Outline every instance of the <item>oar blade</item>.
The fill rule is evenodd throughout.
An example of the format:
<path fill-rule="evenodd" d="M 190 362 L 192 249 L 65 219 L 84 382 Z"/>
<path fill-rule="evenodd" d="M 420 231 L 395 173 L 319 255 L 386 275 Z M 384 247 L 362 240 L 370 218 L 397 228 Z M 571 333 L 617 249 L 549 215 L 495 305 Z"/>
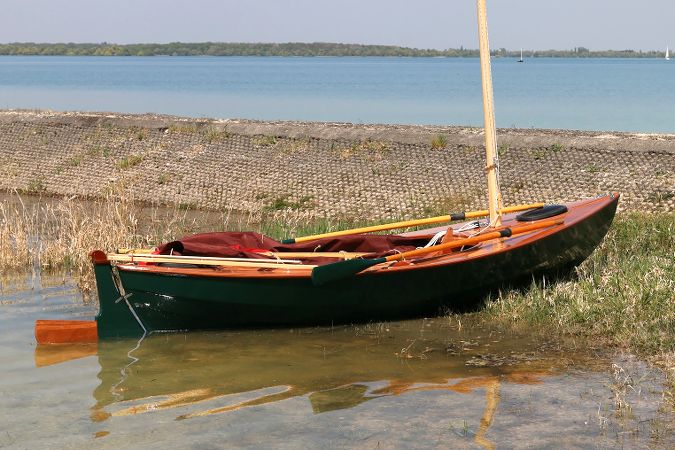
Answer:
<path fill-rule="evenodd" d="M 83 321 L 75 320 L 37 320 L 35 324 L 35 336 L 38 344 L 55 344 L 78 343 L 90 343 L 98 341 L 97 324 L 94 320 Z"/>
<path fill-rule="evenodd" d="M 366 269 L 380 263 L 386 262 L 386 258 L 365 259 L 357 258 L 319 266 L 314 268 L 311 275 L 313 284 L 317 286 L 336 281 L 353 276 Z"/>

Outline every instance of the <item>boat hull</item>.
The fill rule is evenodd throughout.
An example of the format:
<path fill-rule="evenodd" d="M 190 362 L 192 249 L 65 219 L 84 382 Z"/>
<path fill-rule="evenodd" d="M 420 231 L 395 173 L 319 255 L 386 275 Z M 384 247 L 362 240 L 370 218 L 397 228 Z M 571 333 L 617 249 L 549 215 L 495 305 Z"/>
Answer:
<path fill-rule="evenodd" d="M 128 270 L 100 259 L 95 265 L 100 305 L 100 310 L 97 320 L 99 337 L 104 338 L 142 335 L 143 332 L 251 327 L 322 325 L 388 320 L 437 314 L 443 308 L 458 310 L 475 304 L 489 292 L 497 288 L 531 279 L 533 275 L 549 274 L 566 270 L 582 262 L 600 242 L 608 230 L 616 210 L 618 194 L 601 202 L 589 213 L 555 230 L 499 248 L 469 257 L 415 267 L 367 272 L 342 281 L 319 286 L 314 285 L 309 276 L 218 276 L 176 272 L 152 270 Z"/>

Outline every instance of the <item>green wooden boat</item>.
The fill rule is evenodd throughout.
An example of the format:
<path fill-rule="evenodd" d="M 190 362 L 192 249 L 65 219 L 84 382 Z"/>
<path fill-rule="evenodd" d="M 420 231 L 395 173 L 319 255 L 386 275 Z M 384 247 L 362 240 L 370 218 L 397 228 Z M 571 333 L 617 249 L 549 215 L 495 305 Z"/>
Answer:
<path fill-rule="evenodd" d="M 37 342 L 64 342 L 134 336 L 161 331 L 335 324 L 386 320 L 436 314 L 442 308 L 458 309 L 474 303 L 492 289 L 522 281 L 536 275 L 565 271 L 584 260 L 605 236 L 616 211 L 619 195 L 613 194 L 566 205 L 541 206 L 517 216 L 502 206 L 498 177 L 499 164 L 496 141 L 485 0 L 477 0 L 485 125 L 486 166 L 489 209 L 483 213 L 452 215 L 393 224 L 388 227 L 354 230 L 281 242 L 250 233 L 228 233 L 199 235 L 162 246 L 157 255 L 109 255 L 99 250 L 92 253 L 100 307 L 96 322 L 43 322 L 36 325 Z M 475 229 L 469 224 L 448 225 L 399 235 L 373 235 L 368 232 L 454 220 L 476 216 L 490 216 Z"/>
<path fill-rule="evenodd" d="M 567 205 L 568 211 L 559 215 L 562 223 L 530 232 L 487 241 L 463 250 L 425 256 L 393 264 L 381 263 L 347 278 L 318 285 L 312 279 L 313 266 L 277 264 L 277 268 L 237 266 L 195 266 L 130 263 L 117 264 L 100 251 L 92 253 L 100 306 L 96 321 L 99 338 L 140 336 L 148 332 L 215 329 L 239 327 L 265 327 L 333 324 L 387 320 L 437 314 L 442 308 L 459 309 L 473 304 L 492 289 L 530 279 L 535 274 L 549 274 L 567 270 L 583 261 L 601 241 L 612 222 L 619 198 L 618 193 Z M 406 234 L 410 237 L 434 235 L 442 227 Z M 516 230 L 519 225 L 514 217 L 506 216 L 503 224 Z"/>

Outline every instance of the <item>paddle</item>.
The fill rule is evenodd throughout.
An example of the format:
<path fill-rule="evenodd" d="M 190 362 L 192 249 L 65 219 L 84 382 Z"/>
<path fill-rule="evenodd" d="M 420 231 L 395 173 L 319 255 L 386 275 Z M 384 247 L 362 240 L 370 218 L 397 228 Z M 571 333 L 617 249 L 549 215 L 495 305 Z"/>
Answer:
<path fill-rule="evenodd" d="M 319 251 L 313 252 L 277 252 L 268 251 L 264 252 L 259 252 L 261 256 L 264 256 L 278 258 L 300 258 L 304 259 L 321 258 L 329 258 L 350 259 L 367 255 L 369 253 L 359 252 L 348 252 L 344 251 L 332 252 L 323 252 Z M 156 249 L 132 248 L 118 248 L 117 253 L 109 254 L 108 255 L 109 260 L 113 256 L 134 254 L 133 255 L 137 256 L 141 255 L 150 257 L 155 256 L 168 256 L 166 255 L 156 255 L 151 253 Z M 239 260 L 251 261 L 252 258 L 236 258 Z M 227 258 L 233 260 L 233 258 Z M 276 263 L 278 260 L 274 260 Z"/>
<path fill-rule="evenodd" d="M 454 213 L 447 215 L 428 218 L 396 222 L 385 224 L 339 231 L 307 236 L 281 240 L 283 244 L 290 244 L 303 242 L 328 237 L 332 237 L 381 231 L 446 222 L 452 221 L 469 219 L 479 217 L 484 217 L 490 215 L 488 210 Z M 536 203 L 502 208 L 500 214 L 515 212 L 543 207 L 545 203 Z"/>
<path fill-rule="evenodd" d="M 366 259 L 362 258 L 347 260 L 315 267 L 311 276 L 313 284 L 318 286 L 355 275 L 364 270 L 381 263 L 397 261 L 409 258 L 467 246 L 494 239 L 525 233 L 539 229 L 556 225 L 563 223 L 563 219 L 555 219 L 512 228 L 504 228 L 498 231 L 491 232 L 468 238 L 455 240 L 435 246 L 408 251 L 384 257 Z"/>
<path fill-rule="evenodd" d="M 296 269 L 305 270 L 316 266 L 311 265 L 304 265 L 298 260 L 255 259 L 235 258 L 201 257 L 170 255 L 157 255 L 143 254 L 139 255 L 129 254 L 110 254 L 106 256 L 108 260 L 120 262 L 130 262 L 135 263 L 139 262 L 150 263 L 166 263 L 231 267 L 244 267 L 274 269 Z"/>
<path fill-rule="evenodd" d="M 77 343 L 89 343 L 98 341 L 97 326 L 96 321 L 92 320 L 83 321 L 79 320 L 37 320 L 35 323 L 35 336 L 37 344 L 54 344 Z"/>

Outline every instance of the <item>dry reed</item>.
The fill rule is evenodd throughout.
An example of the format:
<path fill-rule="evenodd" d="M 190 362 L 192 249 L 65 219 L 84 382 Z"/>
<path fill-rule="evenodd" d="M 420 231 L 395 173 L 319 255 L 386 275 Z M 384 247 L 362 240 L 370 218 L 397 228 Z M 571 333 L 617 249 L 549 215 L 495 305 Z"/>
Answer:
<path fill-rule="evenodd" d="M 243 215 L 233 211 L 214 213 L 187 211 L 169 207 L 145 207 L 137 205 L 128 193 L 121 189 L 98 200 L 85 200 L 77 198 L 46 198 L 24 197 L 17 193 L 5 194 L 0 206 L 0 273 L 30 270 L 66 270 L 72 275 L 83 292 L 88 293 L 93 290 L 93 273 L 88 254 L 95 249 L 110 251 L 123 247 L 133 248 L 150 247 L 202 229 L 207 221 L 216 229 L 247 229 L 271 231 L 277 234 L 293 233 L 315 219 L 308 214 L 277 210 L 265 224 L 261 212 Z"/>

